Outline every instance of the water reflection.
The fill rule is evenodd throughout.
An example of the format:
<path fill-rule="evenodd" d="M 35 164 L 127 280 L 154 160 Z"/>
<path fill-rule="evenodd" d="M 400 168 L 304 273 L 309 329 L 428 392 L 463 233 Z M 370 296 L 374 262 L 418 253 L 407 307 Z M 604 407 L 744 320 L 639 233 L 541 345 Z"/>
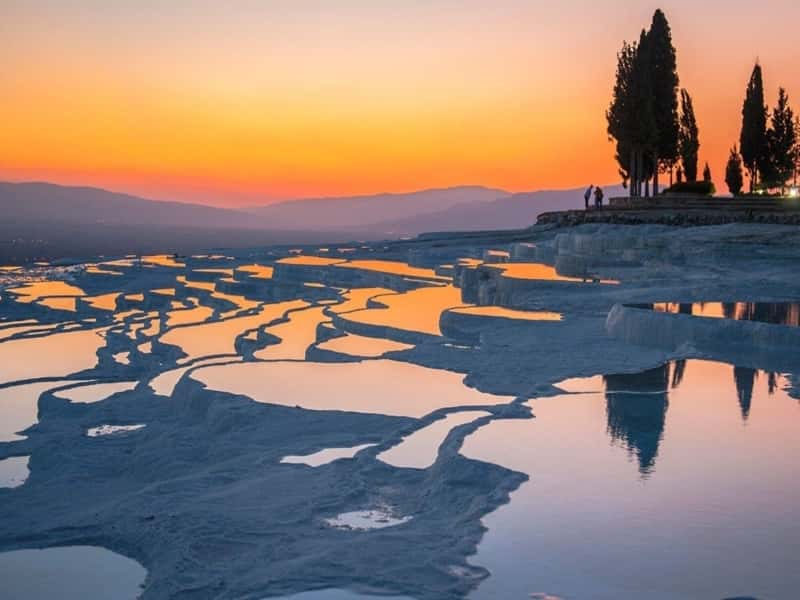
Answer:
<path fill-rule="evenodd" d="M 690 359 L 641 374 L 583 380 L 581 393 L 531 401 L 535 420 L 495 421 L 468 436 L 460 453 L 529 474 L 531 480 L 512 495 L 511 502 L 483 520 L 488 530 L 471 562 L 489 569 L 492 574 L 473 595 L 474 599 L 523 598 L 538 590 L 551 590 L 566 598 L 591 598 L 595 600 L 751 597 L 764 598 L 793 598 L 800 587 L 796 550 L 800 532 L 800 480 L 796 477 L 798 403 L 781 389 L 781 378 L 721 364 Z M 739 394 L 747 396 L 751 408 L 746 428 L 742 424 Z M 638 471 L 642 466 L 649 469 L 647 478 Z M 605 415 L 608 428 L 597 427 Z M 609 444 L 610 433 L 618 438 Z"/>
<path fill-rule="evenodd" d="M 643 308 L 671 314 L 684 314 L 701 317 L 714 318 L 724 318 L 737 320 L 761 322 L 792 326 L 800 326 L 800 303 L 794 302 L 700 302 L 698 303 L 669 303 L 635 304 L 630 306 L 637 308 Z"/>
<path fill-rule="evenodd" d="M 607 422 L 608 433 L 614 441 L 618 442 L 636 457 L 642 475 L 648 475 L 654 467 L 663 433 L 668 404 L 668 390 L 670 383 L 670 364 L 633 375 L 616 375 L 604 376 Z M 676 387 L 681 384 L 672 379 Z"/>

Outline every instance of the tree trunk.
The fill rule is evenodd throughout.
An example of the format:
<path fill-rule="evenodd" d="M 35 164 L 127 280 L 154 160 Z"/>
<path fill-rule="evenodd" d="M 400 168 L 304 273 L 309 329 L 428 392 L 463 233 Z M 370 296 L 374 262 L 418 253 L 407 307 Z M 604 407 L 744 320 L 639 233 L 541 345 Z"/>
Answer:
<path fill-rule="evenodd" d="M 636 185 L 636 153 L 633 151 L 631 151 L 630 158 L 629 185 L 629 197 L 636 197 L 635 189 Z"/>
<path fill-rule="evenodd" d="M 659 168 L 658 159 L 654 159 L 654 167 L 653 190 L 653 197 L 657 197 L 659 192 Z"/>
<path fill-rule="evenodd" d="M 646 198 L 650 198 L 650 178 L 648 177 L 645 181 L 645 196 Z"/>

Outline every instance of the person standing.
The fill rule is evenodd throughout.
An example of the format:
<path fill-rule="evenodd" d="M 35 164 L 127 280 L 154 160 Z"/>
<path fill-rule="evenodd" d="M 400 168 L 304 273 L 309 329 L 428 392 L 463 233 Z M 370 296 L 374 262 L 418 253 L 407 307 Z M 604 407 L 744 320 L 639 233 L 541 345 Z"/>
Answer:
<path fill-rule="evenodd" d="M 597 186 L 594 191 L 595 203 L 595 208 L 598 209 L 602 208 L 604 195 L 602 188 L 599 186 Z"/>
<path fill-rule="evenodd" d="M 594 185 L 592 183 L 586 190 L 584 194 L 585 206 L 585 210 L 589 210 L 589 205 Z"/>

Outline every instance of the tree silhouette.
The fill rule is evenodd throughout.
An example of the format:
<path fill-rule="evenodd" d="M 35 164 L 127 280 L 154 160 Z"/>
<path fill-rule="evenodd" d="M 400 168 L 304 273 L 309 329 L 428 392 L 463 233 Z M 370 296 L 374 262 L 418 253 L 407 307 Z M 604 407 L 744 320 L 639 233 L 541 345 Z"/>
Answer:
<path fill-rule="evenodd" d="M 681 89 L 681 108 L 679 142 L 678 146 L 683 172 L 688 182 L 695 182 L 697 179 L 698 168 L 699 138 L 699 131 L 693 107 L 692 99 L 687 90 Z"/>
<path fill-rule="evenodd" d="M 749 417 L 752 401 L 754 385 L 757 376 L 757 372 L 754 369 L 745 367 L 734 367 L 734 377 L 737 393 L 738 400 L 740 407 L 742 419 L 746 421 Z"/>
<path fill-rule="evenodd" d="M 653 99 L 653 113 L 655 124 L 655 149 L 653 171 L 653 194 L 658 195 L 658 173 L 661 166 L 674 163 L 679 157 L 679 134 L 680 130 L 678 110 L 678 98 L 679 80 L 677 69 L 676 51 L 672 41 L 671 29 L 663 10 L 657 9 L 653 16 L 650 29 L 647 33 L 648 57 Z"/>
<path fill-rule="evenodd" d="M 771 126 L 767 133 L 767 138 L 769 150 L 769 166 L 765 183 L 770 187 L 779 187 L 783 191 L 785 184 L 794 174 L 797 148 L 797 134 L 795 128 L 795 119 L 794 114 L 789 104 L 788 96 L 784 88 L 780 88 L 777 104 L 771 115 Z"/>
<path fill-rule="evenodd" d="M 742 159 L 735 145 L 731 150 L 726 167 L 726 173 L 725 180 L 731 194 L 735 196 L 741 194 L 744 185 L 742 167 Z"/>
<path fill-rule="evenodd" d="M 611 103 L 606 113 L 609 137 L 616 141 L 616 157 L 623 182 L 628 183 L 631 196 L 649 196 L 649 180 L 653 179 L 653 192 L 658 194 L 658 171 L 673 166 L 679 156 L 678 78 L 676 66 L 676 53 L 672 41 L 670 26 L 663 12 L 658 9 L 653 16 L 650 30 L 642 30 L 637 43 L 624 42 L 617 56 L 617 71 Z"/>
<path fill-rule="evenodd" d="M 636 459 L 642 476 L 648 476 L 654 468 L 663 434 L 668 404 L 668 393 L 670 382 L 670 372 L 669 363 L 660 367 L 637 374 L 604 376 L 607 420 L 607 430 L 612 440 L 621 443 Z"/>
<path fill-rule="evenodd" d="M 617 141 L 617 158 L 623 178 L 630 180 L 630 191 L 632 196 L 640 196 L 643 182 L 652 176 L 652 157 L 655 151 L 656 137 L 650 69 L 649 48 L 646 31 L 642 30 L 638 44 L 625 42 L 618 54 L 617 74 L 611 103 L 607 111 L 608 135 Z"/>
<path fill-rule="evenodd" d="M 758 179 L 759 168 L 768 160 L 769 150 L 767 140 L 767 108 L 764 101 L 763 79 L 761 65 L 757 62 L 754 67 L 747 88 L 742 110 L 742 125 L 740 137 L 740 150 L 743 162 L 749 176 L 749 187 L 751 194 Z"/>
<path fill-rule="evenodd" d="M 703 173 L 703 181 L 708 183 L 712 182 L 712 176 L 709 164 L 706 161 Z"/>

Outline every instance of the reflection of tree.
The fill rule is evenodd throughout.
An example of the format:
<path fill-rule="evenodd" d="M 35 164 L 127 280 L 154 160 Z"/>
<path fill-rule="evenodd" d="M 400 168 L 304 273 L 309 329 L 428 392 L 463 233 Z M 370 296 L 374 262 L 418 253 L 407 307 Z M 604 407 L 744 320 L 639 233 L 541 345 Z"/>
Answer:
<path fill-rule="evenodd" d="M 679 387 L 681 384 L 685 373 L 686 363 L 686 359 L 677 360 L 674 364 L 674 370 L 672 376 L 672 381 L 671 386 L 673 389 Z"/>
<path fill-rule="evenodd" d="M 753 369 L 745 367 L 734 367 L 734 377 L 737 393 L 738 400 L 740 407 L 743 420 L 748 420 L 751 407 L 754 385 L 757 375 L 757 371 Z"/>
<path fill-rule="evenodd" d="M 664 428 L 665 418 L 668 405 L 668 389 L 670 382 L 670 372 L 669 363 L 663 366 L 634 375 L 612 375 L 604 377 L 606 392 L 608 431 L 612 439 L 621 443 L 637 458 L 641 475 L 647 475 L 653 470 Z"/>
<path fill-rule="evenodd" d="M 754 303 L 743 302 L 739 303 L 727 303 L 723 304 L 723 314 L 727 318 L 750 321 L 755 321 L 794 326 L 800 326 L 800 304 L 794 303 L 780 303 L 758 302 Z"/>

